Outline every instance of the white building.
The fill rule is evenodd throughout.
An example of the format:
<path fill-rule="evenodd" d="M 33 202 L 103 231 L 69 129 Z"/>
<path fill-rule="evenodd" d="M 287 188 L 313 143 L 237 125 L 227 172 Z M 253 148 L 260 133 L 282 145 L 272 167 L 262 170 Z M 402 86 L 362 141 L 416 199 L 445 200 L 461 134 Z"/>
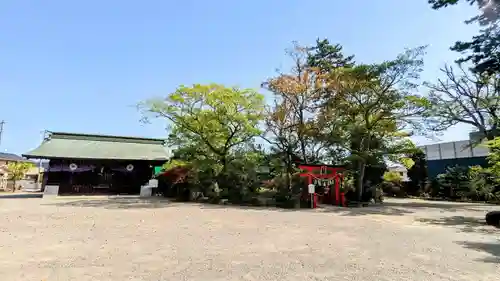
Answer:
<path fill-rule="evenodd" d="M 452 159 L 465 158 L 482 157 L 486 157 L 489 152 L 488 148 L 482 145 L 478 145 L 473 147 L 470 140 L 465 140 L 461 141 L 451 142 L 432 144 L 423 146 L 418 147 L 421 148 L 425 154 L 428 161 L 435 160 Z"/>
<path fill-rule="evenodd" d="M 391 172 L 395 172 L 399 173 L 401 177 L 403 182 L 411 181 L 410 180 L 409 176 L 408 178 L 407 170 L 405 166 L 399 163 L 391 162 L 387 161 L 389 162 L 386 162 L 387 168 L 387 170 Z"/>

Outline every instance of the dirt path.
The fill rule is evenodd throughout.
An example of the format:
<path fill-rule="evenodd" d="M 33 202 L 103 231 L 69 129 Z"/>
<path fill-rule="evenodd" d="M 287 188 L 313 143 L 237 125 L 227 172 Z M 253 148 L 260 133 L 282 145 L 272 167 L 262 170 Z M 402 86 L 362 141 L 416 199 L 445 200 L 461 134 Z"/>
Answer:
<path fill-rule="evenodd" d="M 377 281 L 394 280 L 428 281 L 433 280 L 500 280 L 500 244 L 498 231 L 482 225 L 479 221 L 490 207 L 477 204 L 455 204 L 422 202 L 414 200 L 389 200 L 383 208 L 348 209 L 329 208 L 313 211 L 284 211 L 262 209 L 224 208 L 212 205 L 170 204 L 158 201 L 146 202 L 134 199 L 88 199 L 82 200 L 0 199 L 0 274 L 3 280 L 190 280 L 369 280 Z"/>

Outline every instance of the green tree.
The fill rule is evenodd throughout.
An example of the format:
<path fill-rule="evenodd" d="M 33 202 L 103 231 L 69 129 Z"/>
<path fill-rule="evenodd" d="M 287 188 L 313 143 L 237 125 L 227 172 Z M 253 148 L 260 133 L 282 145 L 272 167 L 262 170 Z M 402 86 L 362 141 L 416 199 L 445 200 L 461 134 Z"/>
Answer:
<path fill-rule="evenodd" d="M 169 123 L 169 142 L 175 147 L 184 148 L 184 153 L 188 152 L 194 165 L 212 170 L 216 185 L 220 182 L 222 177 L 226 174 L 228 166 L 233 159 L 232 152 L 250 142 L 261 133 L 259 125 L 263 118 L 264 96 L 251 89 L 230 88 L 217 84 L 202 85 L 196 84 L 190 87 L 181 86 L 174 92 L 170 94 L 165 98 L 158 98 L 149 100 L 138 104 L 145 118 L 165 118 Z"/>
<path fill-rule="evenodd" d="M 487 157 L 488 165 L 487 167 L 475 166 L 469 168 L 470 188 L 469 196 L 476 200 L 482 200 L 489 201 L 494 200 L 498 202 L 500 198 L 500 137 L 497 137 L 492 140 L 486 142 L 486 146 L 489 148 L 490 152 Z"/>
<path fill-rule="evenodd" d="M 468 194 L 468 197 L 474 200 L 482 200 L 487 201 L 498 200 L 500 193 L 498 189 L 499 183 L 494 175 L 488 168 L 484 168 L 480 166 L 473 166 L 469 168 L 468 172 L 470 180 L 470 185 Z"/>
<path fill-rule="evenodd" d="M 420 47 L 401 54 L 395 60 L 377 64 L 367 65 L 359 64 L 353 67 L 339 68 L 331 72 L 328 82 L 327 90 L 329 94 L 323 98 L 325 102 L 318 119 L 323 120 L 333 120 L 334 125 L 322 124 L 322 128 L 332 128 L 327 134 L 331 139 L 331 141 L 343 146 L 350 154 L 350 159 L 355 160 L 357 164 L 357 176 L 356 187 L 358 199 L 362 197 L 366 166 L 370 159 L 385 156 L 400 158 L 401 154 L 410 152 L 414 149 L 414 145 L 407 137 L 410 133 L 403 131 L 411 126 L 418 127 L 417 117 L 424 111 L 422 106 L 426 101 L 411 92 L 418 86 L 413 82 L 417 78 L 423 64 L 422 57 L 425 47 Z"/>
<path fill-rule="evenodd" d="M 310 126 L 313 130 L 312 132 L 317 142 L 323 144 L 323 158 L 328 161 L 337 164 L 345 164 L 344 161 L 350 152 L 336 142 L 340 139 L 347 137 L 339 131 L 339 127 L 337 122 L 337 116 L 330 114 L 322 114 L 321 111 L 322 104 L 316 101 L 320 101 L 331 94 L 327 86 L 332 72 L 340 68 L 348 68 L 354 66 L 354 55 L 345 55 L 343 48 L 340 44 L 331 44 L 328 39 L 317 39 L 315 45 L 307 48 L 307 63 L 306 67 L 311 70 L 320 74 L 315 76 L 317 80 L 315 89 L 316 93 L 312 99 L 316 99 L 315 106 L 319 106 L 320 109 L 314 117 L 314 126 Z M 350 145 L 357 146 L 354 142 Z"/>
<path fill-rule="evenodd" d="M 16 185 L 17 181 L 22 180 L 25 176 L 29 169 L 35 165 L 29 162 L 9 162 L 7 166 L 8 174 L 8 179 L 12 181 L 13 185 L 12 191 L 13 193 L 16 189 Z"/>
<path fill-rule="evenodd" d="M 487 141 L 487 145 L 490 150 L 490 152 L 487 158 L 489 165 L 489 170 L 491 174 L 495 177 L 496 182 L 500 185 L 500 137 L 496 137 L 496 138 L 488 142 Z"/>
<path fill-rule="evenodd" d="M 466 124 L 474 127 L 481 135 L 481 139 L 486 139 L 491 140 L 500 133 L 500 78 L 496 75 L 482 75 L 471 72 L 458 65 L 456 70 L 450 66 L 446 66 L 442 69 L 445 79 L 439 79 L 434 83 L 425 83 L 429 91 L 427 99 L 428 100 L 427 122 L 428 128 L 435 131 L 443 131 L 457 124 Z"/>
<path fill-rule="evenodd" d="M 411 181 L 410 183 L 411 187 L 410 193 L 416 194 L 420 194 L 424 191 L 426 183 L 428 179 L 427 162 L 425 153 L 421 150 L 417 150 L 409 155 L 413 162 L 414 163 L 411 167 L 407 167 L 408 171 L 407 174 Z"/>
<path fill-rule="evenodd" d="M 440 190 L 438 191 L 438 195 L 445 198 L 455 199 L 462 198 L 466 198 L 470 193 L 470 179 L 467 167 L 458 166 L 447 167 L 445 173 L 441 174 L 437 176 L 437 180 L 440 186 Z"/>
<path fill-rule="evenodd" d="M 327 73 L 337 68 L 342 67 L 348 67 L 354 65 L 354 55 L 345 56 L 343 52 L 343 47 L 339 44 L 331 44 L 328 39 L 317 39 L 315 46 L 307 48 L 307 66 L 319 69 L 323 73 Z"/>
<path fill-rule="evenodd" d="M 500 55 L 499 51 L 500 37 L 499 19 L 500 19 L 500 0 L 428 0 L 433 9 L 439 9 L 462 2 L 466 2 L 472 5 L 477 5 L 481 12 L 478 16 L 474 17 L 466 22 L 466 24 L 477 23 L 483 26 L 479 34 L 473 37 L 470 41 L 466 42 L 457 41 L 450 49 L 468 55 L 456 61 L 459 62 L 471 61 L 474 65 L 473 70 L 478 73 L 485 73 L 492 74 L 500 72 Z"/>
<path fill-rule="evenodd" d="M 477 21 L 482 24 L 487 24 L 500 18 L 499 10 L 500 2 L 499 0 L 428 0 L 428 3 L 431 4 L 432 8 L 437 10 L 443 8 L 461 3 L 461 2 L 466 3 L 470 5 L 476 5 L 480 11 L 480 15 L 472 18 L 467 22 L 473 22 Z"/>

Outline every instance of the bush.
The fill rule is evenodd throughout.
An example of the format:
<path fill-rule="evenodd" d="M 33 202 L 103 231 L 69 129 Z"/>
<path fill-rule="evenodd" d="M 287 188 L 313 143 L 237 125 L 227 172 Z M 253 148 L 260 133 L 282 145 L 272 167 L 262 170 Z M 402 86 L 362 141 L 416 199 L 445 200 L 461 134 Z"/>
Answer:
<path fill-rule="evenodd" d="M 469 169 L 470 186 L 470 190 L 467 196 L 473 200 L 489 201 L 493 201 L 497 200 L 500 194 L 498 194 L 496 185 L 494 177 L 485 169 L 479 166 L 474 166 Z"/>
<path fill-rule="evenodd" d="M 500 194 L 498 191 L 498 186 L 495 181 L 495 177 L 490 173 L 488 169 L 477 166 L 468 168 L 459 166 L 456 166 L 447 168 L 445 173 L 438 175 L 436 182 L 438 183 L 433 183 L 431 196 L 455 200 L 459 199 L 464 200 L 485 201 L 489 202 L 498 200 Z"/>
<path fill-rule="evenodd" d="M 455 166 L 451 167 L 448 167 L 444 173 L 437 176 L 437 180 L 439 184 L 439 190 L 436 192 L 439 197 L 451 199 L 466 199 L 470 191 L 470 179 L 468 171 L 468 168 L 460 166 Z"/>
<path fill-rule="evenodd" d="M 399 173 L 399 172 L 392 171 L 388 171 L 384 173 L 383 178 L 383 182 L 376 187 L 380 189 L 381 189 L 384 194 L 391 197 L 405 197 L 406 193 L 402 187 L 402 177 Z"/>
<path fill-rule="evenodd" d="M 405 194 L 401 188 L 401 186 L 393 183 L 391 182 L 384 182 L 380 184 L 377 187 L 381 189 L 383 193 L 390 197 L 403 197 L 406 195 Z"/>
<path fill-rule="evenodd" d="M 271 189 L 276 191 L 274 198 L 277 207 L 288 208 L 299 208 L 301 204 L 301 198 L 305 189 L 306 183 L 304 178 L 301 178 L 299 173 L 291 175 L 291 188 L 287 182 L 287 175 L 280 175 L 276 177 L 271 181 L 267 187 Z"/>
<path fill-rule="evenodd" d="M 500 227 L 500 211 L 492 211 L 488 213 L 487 212 L 485 219 L 487 224 L 493 226 Z"/>

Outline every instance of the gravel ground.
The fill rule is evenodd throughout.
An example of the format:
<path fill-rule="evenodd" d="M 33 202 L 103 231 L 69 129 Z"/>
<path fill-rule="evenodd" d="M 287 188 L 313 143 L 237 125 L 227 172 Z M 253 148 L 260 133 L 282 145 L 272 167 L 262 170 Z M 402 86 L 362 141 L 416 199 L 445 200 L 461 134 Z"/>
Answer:
<path fill-rule="evenodd" d="M 171 203 L 156 200 L 147 201 L 130 198 L 53 199 L 21 198 L 0 198 L 0 275 L 5 281 L 36 280 L 155 280 L 288 280 L 371 280 L 376 281 L 395 280 L 424 281 L 437 280 L 500 280 L 500 250 L 499 231 L 481 224 L 485 212 L 496 207 L 473 204 L 441 203 L 413 200 L 388 200 L 383 206 L 358 209 L 347 209 L 331 207 L 314 210 L 289 211 L 285 210 L 225 207 L 208 205 Z"/>

